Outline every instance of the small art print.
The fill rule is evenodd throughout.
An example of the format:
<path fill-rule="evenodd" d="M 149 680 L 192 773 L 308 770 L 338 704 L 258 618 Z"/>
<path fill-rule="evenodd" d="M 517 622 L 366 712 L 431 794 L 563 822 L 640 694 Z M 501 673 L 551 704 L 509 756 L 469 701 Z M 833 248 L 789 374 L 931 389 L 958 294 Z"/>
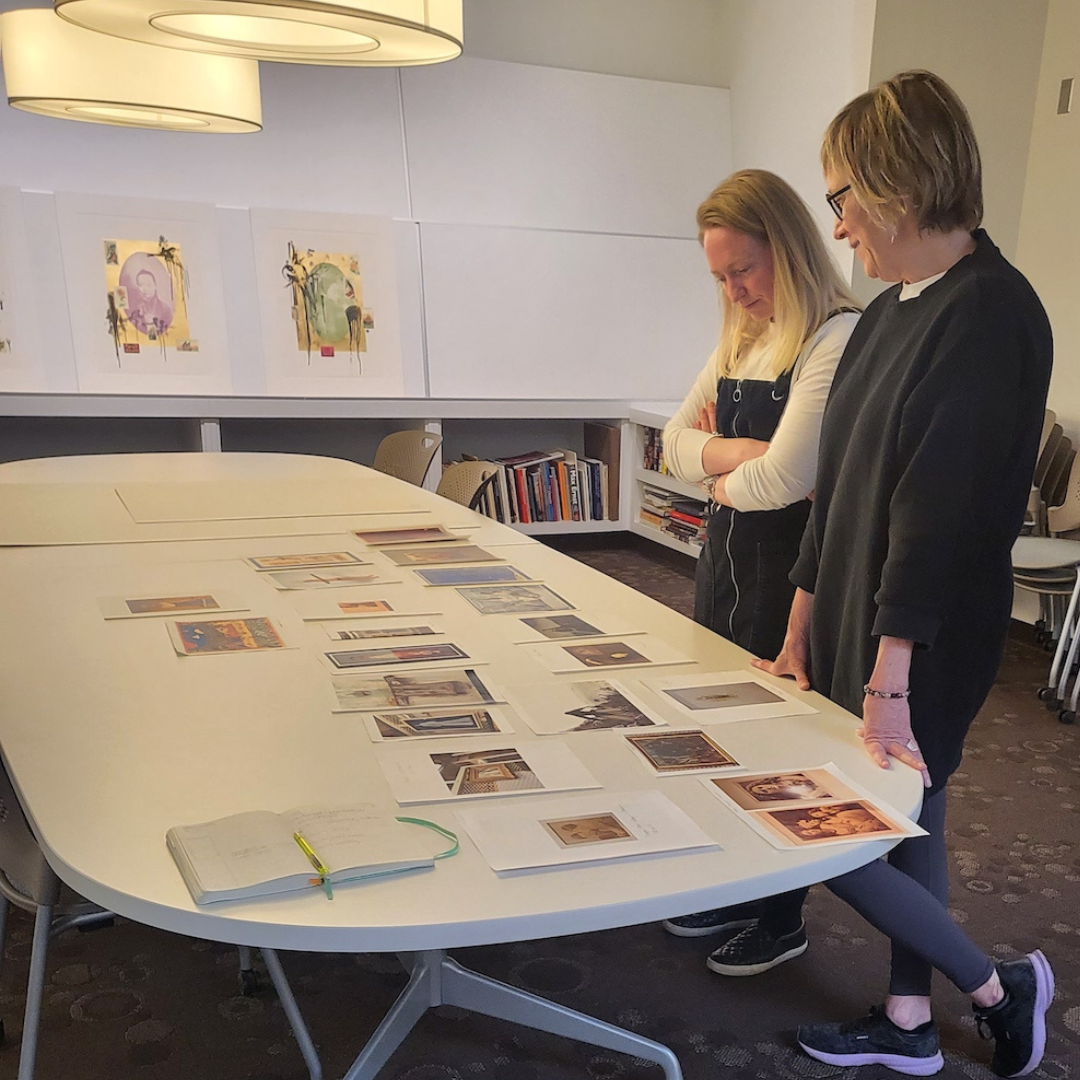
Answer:
<path fill-rule="evenodd" d="M 516 582 L 528 582 L 533 580 L 516 568 L 508 565 L 492 565 L 471 567 L 453 567 L 417 570 L 412 571 L 427 585 L 440 586 L 483 585 Z"/>
<path fill-rule="evenodd" d="M 541 821 L 542 825 L 561 847 L 567 848 L 635 839 L 633 835 L 614 814 L 607 813 L 578 817 Z"/>
<path fill-rule="evenodd" d="M 490 711 L 483 709 L 479 710 L 436 713 L 375 713 L 372 718 L 383 739 L 408 738 L 427 738 L 498 732 L 499 728 Z"/>
<path fill-rule="evenodd" d="M 325 655 L 336 669 L 351 669 L 437 661 L 449 661 L 469 659 L 468 654 L 458 646 L 450 643 L 422 646 L 406 646 L 329 652 Z"/>
<path fill-rule="evenodd" d="M 351 587 L 386 583 L 385 577 L 378 573 L 344 569 L 335 573 L 332 569 L 315 570 L 306 571 L 298 570 L 270 573 L 269 576 L 277 588 L 284 590 L 306 590 Z"/>
<path fill-rule="evenodd" d="M 709 781 L 739 807 L 746 810 L 758 810 L 796 808 L 805 803 L 855 799 L 858 794 L 829 771 L 822 769 L 806 769 L 722 778 L 714 778 Z"/>
<path fill-rule="evenodd" d="M 253 557 L 245 560 L 257 570 L 283 570 L 344 565 L 370 565 L 353 553 L 345 551 L 332 552 L 276 555 Z"/>
<path fill-rule="evenodd" d="M 353 534 L 359 539 L 372 546 L 387 546 L 399 544 L 412 544 L 459 540 L 458 536 L 440 525 L 409 527 L 357 531 Z"/>
<path fill-rule="evenodd" d="M 528 790 L 541 790 L 544 786 L 520 752 L 514 748 L 485 751 L 431 754 L 431 759 L 451 794 L 457 796 L 491 795 Z"/>
<path fill-rule="evenodd" d="M 550 640 L 563 640 L 577 638 L 606 636 L 604 631 L 576 615 L 554 615 L 520 619 L 523 624 Z"/>
<path fill-rule="evenodd" d="M 552 611 L 571 609 L 576 606 L 567 601 L 552 590 L 542 585 L 508 585 L 476 588 L 460 588 L 456 591 L 481 614 L 503 614 Z"/>
<path fill-rule="evenodd" d="M 418 636 L 437 636 L 442 632 L 428 625 L 418 625 L 416 626 L 391 626 L 371 628 L 360 628 L 340 629 L 328 628 L 327 633 L 332 639 L 344 641 L 357 640 L 390 639 Z"/>
<path fill-rule="evenodd" d="M 400 674 L 390 674 L 333 678 L 338 712 L 413 709 L 428 709 L 442 707 L 457 708 L 494 703 L 496 699 L 472 669 L 452 669 Z"/>
<path fill-rule="evenodd" d="M 700 685 L 666 689 L 664 692 L 688 710 L 694 711 L 735 708 L 749 705 L 776 704 L 785 700 L 756 681 L 726 683 L 711 685 Z"/>
<path fill-rule="evenodd" d="M 370 600 L 368 601 L 343 601 L 338 603 L 338 607 L 344 615 L 354 616 L 373 615 L 387 613 L 391 613 L 395 610 L 387 600 Z"/>
<path fill-rule="evenodd" d="M 200 595 L 129 599 L 125 601 L 126 607 L 131 614 L 173 613 L 220 609 L 220 605 L 213 595 L 209 594 Z"/>
<path fill-rule="evenodd" d="M 252 618 L 172 623 L 170 629 L 176 630 L 174 639 L 183 655 L 203 655 L 219 653 L 278 649 L 288 647 L 269 618 Z"/>
<path fill-rule="evenodd" d="M 640 753 L 656 773 L 665 774 L 725 768 L 740 768 L 736 759 L 701 731 L 676 731 L 645 734 L 633 734 L 624 736 L 629 744 Z"/>
<path fill-rule="evenodd" d="M 503 562 L 500 557 L 491 554 L 478 546 L 466 544 L 416 549 L 401 548 L 383 552 L 384 556 L 398 565 L 427 565 L 450 564 L 489 563 Z"/>
<path fill-rule="evenodd" d="M 567 654 L 587 668 L 615 667 L 650 663 L 649 658 L 631 647 L 623 641 L 591 644 L 566 645 L 562 647 Z"/>
<path fill-rule="evenodd" d="M 796 809 L 763 811 L 755 815 L 761 823 L 780 835 L 790 845 L 798 847 L 849 839 L 902 837 L 908 834 L 904 828 L 868 800 L 860 799 Z"/>

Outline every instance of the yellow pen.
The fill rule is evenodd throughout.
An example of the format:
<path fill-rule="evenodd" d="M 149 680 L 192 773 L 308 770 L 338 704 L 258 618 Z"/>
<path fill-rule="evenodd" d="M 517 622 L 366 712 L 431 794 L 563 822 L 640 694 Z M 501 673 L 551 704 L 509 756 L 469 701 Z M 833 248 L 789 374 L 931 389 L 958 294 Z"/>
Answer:
<path fill-rule="evenodd" d="M 298 832 L 294 832 L 293 838 L 312 864 L 316 871 L 325 878 L 329 875 L 330 871 L 321 861 L 315 852 L 303 836 Z"/>

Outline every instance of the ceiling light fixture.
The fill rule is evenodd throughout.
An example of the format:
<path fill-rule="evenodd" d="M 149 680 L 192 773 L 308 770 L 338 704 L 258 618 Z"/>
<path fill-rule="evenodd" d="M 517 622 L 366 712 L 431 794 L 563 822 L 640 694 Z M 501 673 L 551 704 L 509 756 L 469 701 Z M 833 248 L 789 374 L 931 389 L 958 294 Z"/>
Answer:
<path fill-rule="evenodd" d="M 63 118 L 118 126 L 212 133 L 241 133 L 261 130 L 261 109 L 258 65 L 253 61 L 159 49 L 97 34 L 66 23 L 47 8 L 0 12 L 0 50 L 9 104 L 21 110 Z"/>
<path fill-rule="evenodd" d="M 408 66 L 452 60 L 462 52 L 462 0 L 54 0 L 55 10 L 63 18 L 82 27 L 140 43 L 259 60 L 341 66 Z"/>

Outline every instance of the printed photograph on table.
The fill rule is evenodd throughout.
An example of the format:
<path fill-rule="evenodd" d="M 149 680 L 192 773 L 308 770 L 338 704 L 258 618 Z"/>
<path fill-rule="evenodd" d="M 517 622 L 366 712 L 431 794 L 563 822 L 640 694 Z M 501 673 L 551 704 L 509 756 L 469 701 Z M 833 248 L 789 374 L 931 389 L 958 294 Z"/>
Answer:
<path fill-rule="evenodd" d="M 807 807 L 802 809 L 759 811 L 753 815 L 762 826 L 775 832 L 788 846 L 800 847 L 865 839 L 899 838 L 908 835 L 903 826 L 867 799 Z"/>
<path fill-rule="evenodd" d="M 805 700 L 747 671 L 696 673 L 684 676 L 672 676 L 643 680 L 642 684 L 664 701 L 671 704 L 698 722 L 728 722 L 789 716 L 816 714 L 819 710 Z"/>
<path fill-rule="evenodd" d="M 431 709 L 441 707 L 459 708 L 468 706 L 492 704 L 503 699 L 487 687 L 473 669 L 440 669 L 402 674 L 336 677 L 331 680 L 336 704 L 333 712 L 371 711 L 413 709 Z"/>
<path fill-rule="evenodd" d="M 624 640 L 569 644 L 550 643 L 523 645 L 522 648 L 548 670 L 554 673 L 577 672 L 588 670 L 692 663 L 692 659 L 659 639 L 645 635 Z"/>
<path fill-rule="evenodd" d="M 414 597 L 406 589 L 395 586 L 383 592 L 376 592 L 377 599 L 368 600 L 352 599 L 339 601 L 333 593 L 322 590 L 293 590 L 288 596 L 303 621 L 338 622 L 347 620 L 374 628 L 382 627 L 388 620 L 416 622 L 441 615 L 429 601 L 434 594 L 430 591 Z"/>
<path fill-rule="evenodd" d="M 567 732 L 610 730 L 615 729 L 665 727 L 667 722 L 620 683 L 606 680 L 582 680 L 571 682 L 535 684 L 508 688 L 508 695 L 529 726 L 538 735 L 561 734 Z"/>
<path fill-rule="evenodd" d="M 395 625 L 377 625 L 373 627 L 339 627 L 327 624 L 323 628 L 328 637 L 337 641 L 352 641 L 402 638 L 418 636 L 440 636 L 444 634 L 443 629 L 428 625 L 415 625 L 405 626 Z"/>
<path fill-rule="evenodd" d="M 741 769 L 740 763 L 729 753 L 702 731 L 664 731 L 652 734 L 630 734 L 623 736 L 633 749 L 637 751 L 654 772 L 661 775 L 723 769 Z"/>
<path fill-rule="evenodd" d="M 444 643 L 425 646 L 407 646 L 330 652 L 325 655 L 331 666 L 340 670 L 373 667 L 395 666 L 421 662 L 454 661 L 472 659 L 465 651 L 455 644 Z"/>
<path fill-rule="evenodd" d="M 615 815 L 609 813 L 597 815 L 541 821 L 541 825 L 548 830 L 558 843 L 564 847 L 578 847 L 584 845 L 630 840 L 634 839 L 633 834 L 627 830 Z"/>
<path fill-rule="evenodd" d="M 391 713 L 377 712 L 363 718 L 373 741 L 391 741 L 399 739 L 430 739 L 509 732 L 513 728 L 498 709 L 487 708 L 481 709 L 432 712 L 405 712 Z"/>
<path fill-rule="evenodd" d="M 491 615 L 568 610 L 577 607 L 544 585 L 508 585 L 476 588 L 457 588 L 457 593 L 472 605 L 480 614 Z"/>
<path fill-rule="evenodd" d="M 710 781 L 734 803 L 745 810 L 784 809 L 807 803 L 858 798 L 859 794 L 827 769 L 805 769 L 774 772 L 729 778 L 716 778 Z"/>
<path fill-rule="evenodd" d="M 477 546 L 468 544 L 461 544 L 442 547 L 433 547 L 416 549 L 402 548 L 389 549 L 383 552 L 383 556 L 400 566 L 417 565 L 488 563 L 498 563 L 506 561 L 500 556 L 494 555 Z"/>
<path fill-rule="evenodd" d="M 371 546 L 378 547 L 404 544 L 427 543 L 460 540 L 464 538 L 450 531 L 441 525 L 436 525 L 393 528 L 355 531 L 353 535 Z"/>
<path fill-rule="evenodd" d="M 115 597 L 99 598 L 98 604 L 105 620 L 147 617 L 156 617 L 204 611 L 243 611 L 249 608 L 239 597 L 231 592 L 218 591 L 211 593 L 197 593 L 135 597 Z"/>
<path fill-rule="evenodd" d="M 205 655 L 289 648 L 275 624 L 267 617 L 251 618 L 168 623 L 169 635 L 177 652 L 183 656 Z"/>
<path fill-rule="evenodd" d="M 287 554 L 251 557 L 244 560 L 251 566 L 258 571 L 284 570 L 319 567 L 328 567 L 344 565 L 371 565 L 371 563 L 348 551 L 296 554 Z"/>
<path fill-rule="evenodd" d="M 427 586 L 450 586 L 489 585 L 517 582 L 530 582 L 534 580 L 514 567 L 507 565 L 483 565 L 472 567 L 450 567 L 415 570 L 411 571 Z"/>
<path fill-rule="evenodd" d="M 383 585 L 394 581 L 381 573 L 363 570 L 342 570 L 335 572 L 332 567 L 323 570 L 271 572 L 266 575 L 279 590 L 310 590 L 378 585 Z"/>
<path fill-rule="evenodd" d="M 625 623 L 605 617 L 595 619 L 572 614 L 530 617 L 517 620 L 520 625 L 511 631 L 512 641 L 519 644 L 617 636 L 622 637 L 633 636 L 646 632 L 628 627 Z"/>

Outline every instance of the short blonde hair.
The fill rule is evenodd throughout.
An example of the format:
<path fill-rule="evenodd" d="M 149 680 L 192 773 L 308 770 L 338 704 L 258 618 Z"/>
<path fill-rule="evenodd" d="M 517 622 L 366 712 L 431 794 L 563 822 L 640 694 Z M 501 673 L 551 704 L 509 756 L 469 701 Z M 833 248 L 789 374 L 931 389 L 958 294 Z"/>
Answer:
<path fill-rule="evenodd" d="M 794 365 L 805 343 L 837 309 L 862 309 L 842 279 L 806 204 L 784 180 L 768 171 L 749 169 L 736 172 L 723 181 L 697 209 L 699 242 L 710 228 L 727 227 L 770 245 L 774 269 L 773 319 L 779 333 L 772 377 L 777 378 Z M 741 358 L 769 325 L 731 302 L 721 289 L 723 321 L 718 353 L 720 374 L 735 376 Z"/>
<path fill-rule="evenodd" d="M 905 213 L 913 213 L 920 231 L 974 230 L 982 223 L 983 209 L 981 160 L 970 116 L 957 95 L 940 77 L 928 71 L 914 70 L 900 73 L 849 102 L 832 121 L 825 134 L 821 154 L 824 170 L 846 176 L 856 199 L 879 225 L 895 224 Z"/>

